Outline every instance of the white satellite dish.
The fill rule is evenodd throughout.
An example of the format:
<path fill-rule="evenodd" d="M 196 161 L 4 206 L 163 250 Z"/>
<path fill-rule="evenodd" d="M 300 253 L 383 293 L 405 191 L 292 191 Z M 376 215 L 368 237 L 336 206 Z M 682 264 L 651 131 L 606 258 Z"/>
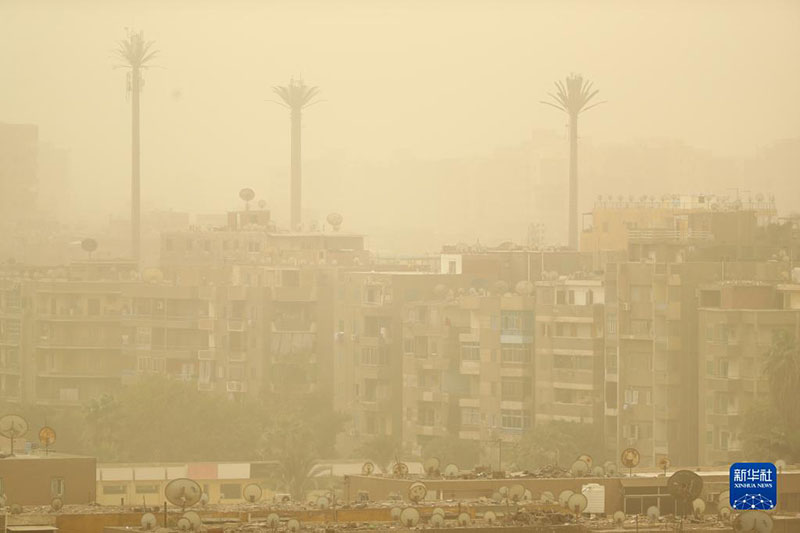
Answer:
<path fill-rule="evenodd" d="M 192 524 L 190 520 L 185 517 L 182 517 L 177 520 L 176 527 L 179 531 L 188 531 L 192 530 Z"/>
<path fill-rule="evenodd" d="M 56 497 L 51 500 L 51 509 L 54 511 L 60 511 L 63 507 L 63 500 L 60 498 Z"/>
<path fill-rule="evenodd" d="M 484 513 L 483 518 L 487 523 L 491 525 L 495 523 L 497 519 L 497 518 L 496 514 L 492 511 L 488 511 Z"/>
<path fill-rule="evenodd" d="M 316 506 L 320 509 L 326 509 L 329 507 L 330 503 L 329 499 L 325 496 L 320 496 L 316 501 Z"/>
<path fill-rule="evenodd" d="M 300 524 L 299 520 L 293 518 L 288 520 L 286 526 L 288 531 L 292 532 L 296 532 L 300 530 Z"/>
<path fill-rule="evenodd" d="M 442 508 L 438 507 L 433 509 L 432 514 L 439 514 L 444 517 L 445 516 L 445 512 Z"/>
<path fill-rule="evenodd" d="M 440 528 L 444 526 L 444 516 L 440 514 L 436 514 L 431 515 L 429 522 L 432 527 Z"/>
<path fill-rule="evenodd" d="M 375 466 L 373 462 L 367 461 L 362 466 L 362 475 L 368 476 L 372 474 L 374 472 L 375 468 Z"/>
<path fill-rule="evenodd" d="M 417 525 L 419 521 L 420 517 L 419 511 L 413 507 L 407 507 L 401 512 L 400 519 L 401 524 L 407 527 L 413 527 Z"/>
<path fill-rule="evenodd" d="M 646 514 L 647 514 L 648 519 L 652 522 L 653 522 L 657 521 L 660 515 L 659 507 L 655 506 L 650 506 L 647 510 Z"/>
<path fill-rule="evenodd" d="M 459 525 L 460 526 L 465 527 L 469 525 L 470 525 L 471 521 L 470 515 L 465 512 L 463 512 L 458 515 L 457 521 Z"/>
<path fill-rule="evenodd" d="M 524 499 L 525 493 L 525 489 L 523 485 L 519 484 L 514 484 L 509 488 L 507 496 L 512 501 L 516 502 Z"/>
<path fill-rule="evenodd" d="M 697 498 L 692 502 L 692 506 L 694 515 L 699 517 L 701 515 L 705 512 L 706 506 L 705 501 L 701 498 Z"/>
<path fill-rule="evenodd" d="M 525 501 L 531 501 L 532 499 L 532 493 L 529 489 L 525 489 L 524 493 L 523 498 Z"/>
<path fill-rule="evenodd" d="M 578 460 L 585 462 L 589 467 L 593 467 L 593 460 L 591 456 L 587 454 L 583 454 L 578 457 Z"/>
<path fill-rule="evenodd" d="M 491 497 L 492 501 L 498 503 L 502 501 L 503 497 L 501 493 L 497 491 L 494 491 Z"/>
<path fill-rule="evenodd" d="M 278 514 L 275 513 L 271 513 L 267 516 L 266 521 L 266 525 L 271 528 L 276 528 L 279 526 L 280 522 L 280 518 Z"/>
<path fill-rule="evenodd" d="M 189 520 L 192 524 L 193 530 L 197 531 L 201 528 L 202 524 L 202 520 L 199 514 L 193 511 L 187 511 L 183 516 Z"/>
<path fill-rule="evenodd" d="M 733 522 L 733 530 L 738 533 L 752 532 L 755 533 L 770 533 L 773 528 L 773 522 L 771 516 L 764 511 L 756 510 L 751 510 L 740 513 Z"/>
<path fill-rule="evenodd" d="M 571 465 L 570 470 L 573 476 L 578 477 L 585 476 L 590 470 L 590 465 L 586 462 L 584 460 L 578 459 Z"/>
<path fill-rule="evenodd" d="M 503 497 L 507 497 L 509 492 L 509 488 L 506 486 L 501 486 L 498 490 L 498 491 Z"/>
<path fill-rule="evenodd" d="M 245 486 L 243 490 L 243 499 L 250 503 L 254 503 L 260 500 L 262 496 L 262 489 L 258 484 L 252 483 Z"/>
<path fill-rule="evenodd" d="M 774 463 L 778 472 L 780 473 L 785 469 L 787 464 L 785 460 L 781 459 L 777 459 Z"/>
<path fill-rule="evenodd" d="M 584 494 L 580 493 L 573 493 L 569 498 L 566 505 L 567 509 L 576 514 L 582 513 L 586 508 L 588 504 L 588 499 Z"/>
<path fill-rule="evenodd" d="M 170 481 L 165 488 L 165 497 L 168 502 L 178 507 L 184 508 L 193 506 L 199 502 L 203 493 L 202 489 L 198 483 L 188 478 L 181 478 Z"/>
<path fill-rule="evenodd" d="M 621 526 L 623 525 L 626 518 L 625 512 L 621 511 L 617 511 L 613 514 L 613 518 L 614 522 L 617 526 Z"/>
<path fill-rule="evenodd" d="M 392 520 L 399 520 L 402 512 L 402 509 L 399 507 L 392 507 L 390 513 Z"/>
<path fill-rule="evenodd" d="M 545 491 L 541 493 L 540 497 L 540 501 L 544 503 L 555 503 L 555 498 L 552 492 L 548 491 Z"/>
<path fill-rule="evenodd" d="M 427 493 L 427 489 L 425 484 L 421 482 L 415 482 L 410 485 L 408 492 L 408 497 L 410 501 L 414 502 L 418 502 L 424 499 Z"/>
<path fill-rule="evenodd" d="M 568 489 L 563 491 L 559 494 L 558 501 L 560 506 L 562 507 L 566 507 L 569 499 L 574 493 L 574 491 Z"/>
<path fill-rule="evenodd" d="M 605 473 L 604 468 L 601 466 L 597 465 L 592 468 L 592 473 L 593 477 L 604 477 Z"/>
<path fill-rule="evenodd" d="M 726 508 L 724 507 L 731 508 L 730 501 L 730 494 L 727 490 L 720 493 L 718 499 L 718 508 Z"/>
<path fill-rule="evenodd" d="M 141 525 L 142 529 L 147 531 L 154 530 L 157 526 L 157 520 L 156 516 L 152 513 L 147 513 L 142 516 L 141 521 Z"/>
<path fill-rule="evenodd" d="M 720 518 L 724 521 L 729 521 L 732 513 L 732 511 L 731 507 L 723 507 L 719 508 L 719 514 Z"/>
<path fill-rule="evenodd" d="M 447 464 L 444 470 L 444 476 L 448 478 L 452 478 L 456 477 L 459 473 L 459 469 L 457 465 L 453 463 Z"/>
<path fill-rule="evenodd" d="M 424 461 L 423 467 L 424 470 L 428 476 L 437 476 L 439 472 L 440 465 L 440 461 L 437 457 L 432 457 Z"/>
<path fill-rule="evenodd" d="M 203 493 L 200 500 L 200 505 L 204 507 L 204 506 L 208 504 L 209 500 L 209 498 L 207 494 L 205 493 Z"/>

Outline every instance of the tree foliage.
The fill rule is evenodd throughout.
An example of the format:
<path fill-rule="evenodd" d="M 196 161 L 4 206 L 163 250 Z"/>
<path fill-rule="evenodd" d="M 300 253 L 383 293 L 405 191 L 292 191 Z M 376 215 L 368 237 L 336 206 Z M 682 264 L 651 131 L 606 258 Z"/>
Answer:
<path fill-rule="evenodd" d="M 582 454 L 588 454 L 592 456 L 595 462 L 602 461 L 603 455 L 602 441 L 600 434 L 595 427 L 589 424 L 561 421 L 552 421 L 544 424 L 539 424 L 525 433 L 522 438 L 511 450 L 511 457 L 517 468 L 524 469 L 534 469 L 549 464 L 557 464 L 567 467 Z"/>
<path fill-rule="evenodd" d="M 464 469 L 473 467 L 479 463 L 480 459 L 480 443 L 477 441 L 470 441 L 461 439 L 454 435 L 446 435 L 448 436 L 434 438 L 429 441 L 423 446 L 422 455 L 423 460 L 434 457 L 440 460 L 442 470 L 449 463 L 454 463 Z"/>
<path fill-rule="evenodd" d="M 359 457 L 373 461 L 383 472 L 387 472 L 390 466 L 401 451 L 401 444 L 396 436 L 390 435 L 379 435 L 365 441 L 356 449 L 356 453 Z"/>

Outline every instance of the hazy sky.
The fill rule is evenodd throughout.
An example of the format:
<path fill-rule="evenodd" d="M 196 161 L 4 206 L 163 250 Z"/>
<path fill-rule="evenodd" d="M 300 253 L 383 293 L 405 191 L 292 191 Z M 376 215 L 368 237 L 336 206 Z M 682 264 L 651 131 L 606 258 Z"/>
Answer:
<path fill-rule="evenodd" d="M 161 51 L 156 68 L 147 72 L 142 104 L 144 204 L 198 209 L 231 204 L 219 199 L 224 191 L 259 185 L 270 169 L 288 164 L 288 119 L 285 110 L 270 102 L 271 87 L 299 74 L 321 89 L 325 101 L 307 111 L 304 124 L 305 157 L 379 161 L 402 155 L 435 158 L 480 154 L 528 140 L 532 128 L 562 129 L 565 121 L 556 110 L 539 104 L 556 79 L 574 71 L 592 78 L 608 103 L 585 115 L 580 134 L 605 142 L 656 136 L 675 138 L 722 155 L 749 153 L 778 139 L 800 136 L 800 1 L 518 1 L 319 1 L 49 2 L 0 0 L 0 121 L 39 124 L 41 138 L 71 150 L 75 197 L 123 207 L 128 200 L 130 119 L 123 70 L 113 70 L 115 43 L 125 36 L 125 27 L 142 29 Z"/>

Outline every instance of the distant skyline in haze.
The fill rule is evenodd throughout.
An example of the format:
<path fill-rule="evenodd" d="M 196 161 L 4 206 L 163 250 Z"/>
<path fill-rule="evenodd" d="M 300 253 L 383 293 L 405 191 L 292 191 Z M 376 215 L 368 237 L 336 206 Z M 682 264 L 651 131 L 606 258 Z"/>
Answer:
<path fill-rule="evenodd" d="M 289 121 L 284 110 L 270 102 L 272 86 L 286 84 L 293 75 L 320 87 L 322 102 L 303 116 L 303 161 L 343 161 L 343 167 L 390 165 L 399 159 L 443 160 L 483 156 L 530 141 L 533 130 L 554 130 L 566 136 L 564 116 L 539 103 L 571 71 L 591 78 L 607 103 L 582 118 L 580 135 L 596 145 L 653 138 L 676 139 L 720 158 L 752 158 L 773 143 L 800 137 L 800 31 L 800 2 L 691 1 L 390 2 L 322 1 L 42 2 L 0 1 L 0 122 L 38 124 L 40 138 L 70 152 L 72 198 L 75 208 L 126 216 L 129 199 L 130 117 L 123 69 L 115 70 L 114 50 L 127 28 L 142 30 L 161 52 L 154 68 L 146 71 L 142 105 L 142 205 L 211 212 L 237 204 L 237 189 L 250 186 L 277 212 L 288 212 Z M 317 205 L 329 175 L 312 163 L 303 181 L 309 208 L 334 211 L 342 207 Z M 345 222 L 367 216 L 343 211 Z"/>

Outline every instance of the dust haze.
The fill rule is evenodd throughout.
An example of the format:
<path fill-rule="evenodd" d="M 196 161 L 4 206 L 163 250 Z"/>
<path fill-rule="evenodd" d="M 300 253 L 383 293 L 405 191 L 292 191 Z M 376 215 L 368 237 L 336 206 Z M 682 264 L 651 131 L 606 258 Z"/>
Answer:
<path fill-rule="evenodd" d="M 69 194 L 53 200 L 59 212 L 93 223 L 128 212 L 129 102 L 113 50 L 127 28 L 143 31 L 161 52 L 146 74 L 142 103 L 142 211 L 165 208 L 206 214 L 235 206 L 238 187 L 253 187 L 279 220 L 288 218 L 289 125 L 286 111 L 272 103 L 271 87 L 298 76 L 321 89 L 321 102 L 303 116 L 304 210 L 315 220 L 332 210 L 343 212 L 355 228 L 370 235 L 376 249 L 387 253 L 436 252 L 442 241 L 524 241 L 529 222 L 545 223 L 550 244 L 566 242 L 560 222 L 536 213 L 543 206 L 537 185 L 558 186 L 540 170 L 542 158 L 565 159 L 566 117 L 539 103 L 557 80 L 574 71 L 592 79 L 606 103 L 581 122 L 582 164 L 580 211 L 588 211 L 598 194 L 655 194 L 768 188 L 780 198 L 780 209 L 797 209 L 800 200 L 793 183 L 799 167 L 800 75 L 791 58 L 800 56 L 800 10 L 795 2 L 580 2 L 234 2 L 3 2 L 0 6 L 0 72 L 0 116 L 4 122 L 38 124 L 41 139 L 69 152 Z"/>

